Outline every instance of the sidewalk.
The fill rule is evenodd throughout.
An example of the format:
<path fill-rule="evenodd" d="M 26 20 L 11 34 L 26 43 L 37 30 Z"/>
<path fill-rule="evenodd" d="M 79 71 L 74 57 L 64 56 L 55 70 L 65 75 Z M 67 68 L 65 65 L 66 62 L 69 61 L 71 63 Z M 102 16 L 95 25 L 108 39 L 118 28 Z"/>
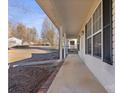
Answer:
<path fill-rule="evenodd" d="M 107 92 L 102 86 L 99 82 L 94 76 L 83 62 L 80 61 L 82 61 L 78 55 L 76 54 L 69 54 L 64 63 L 54 80 L 49 89 L 47 93 L 107 93 Z"/>

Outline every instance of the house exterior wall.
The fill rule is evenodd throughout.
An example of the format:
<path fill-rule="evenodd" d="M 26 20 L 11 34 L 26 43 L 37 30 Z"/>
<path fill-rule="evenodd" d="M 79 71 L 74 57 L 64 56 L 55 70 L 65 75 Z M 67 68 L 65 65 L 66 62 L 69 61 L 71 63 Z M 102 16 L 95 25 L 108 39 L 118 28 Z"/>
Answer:
<path fill-rule="evenodd" d="M 99 81 L 104 87 L 108 92 L 109 93 L 114 93 L 115 89 L 114 91 L 115 75 L 114 69 L 115 71 L 115 67 L 114 63 L 116 62 L 113 62 L 113 65 L 110 65 L 104 62 L 100 59 L 90 55 L 86 55 L 85 52 L 85 34 L 83 34 L 80 37 L 80 49 L 79 54 L 84 63 L 87 65 L 90 70 Z M 114 44 L 115 40 L 114 41 L 115 37 L 115 24 L 114 26 L 115 22 L 114 23 L 115 19 L 115 17 L 114 19 L 115 14 L 114 10 L 115 6 L 114 0 L 111 1 L 113 1 L 112 8 L 112 14 L 113 14 L 112 18 L 112 22 L 113 26 L 112 25 L 113 31 L 112 29 L 113 37 L 113 61 L 115 61 L 114 58 L 115 52 L 114 54 L 115 48 L 114 46 L 115 42 Z M 92 7 L 88 15 L 85 23 L 87 23 L 90 18 L 94 12 L 100 2 L 100 0 L 96 2 L 95 2 Z M 85 31 L 84 26 L 82 29 L 84 32 L 85 33 Z"/>
<path fill-rule="evenodd" d="M 8 48 L 10 48 L 18 45 L 22 45 L 22 40 L 18 39 L 14 37 L 10 38 L 8 40 Z"/>

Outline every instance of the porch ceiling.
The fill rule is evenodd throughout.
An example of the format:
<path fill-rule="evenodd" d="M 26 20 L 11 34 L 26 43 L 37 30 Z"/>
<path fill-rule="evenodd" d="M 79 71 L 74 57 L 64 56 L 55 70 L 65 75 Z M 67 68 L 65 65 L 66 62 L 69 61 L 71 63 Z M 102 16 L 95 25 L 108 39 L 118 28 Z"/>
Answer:
<path fill-rule="evenodd" d="M 76 38 L 78 35 L 85 21 L 89 11 L 91 7 L 95 1 L 99 1 L 97 0 L 36 0 L 37 2 L 47 15 L 55 25 L 59 28 L 61 25 L 62 27 L 64 32 L 66 32 L 67 39 L 68 38 Z"/>

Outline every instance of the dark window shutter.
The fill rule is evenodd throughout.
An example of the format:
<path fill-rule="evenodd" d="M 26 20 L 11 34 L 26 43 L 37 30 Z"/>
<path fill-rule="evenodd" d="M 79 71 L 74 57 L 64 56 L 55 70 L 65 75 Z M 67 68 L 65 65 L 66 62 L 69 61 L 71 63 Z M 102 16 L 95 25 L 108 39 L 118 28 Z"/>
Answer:
<path fill-rule="evenodd" d="M 112 63 L 112 0 L 103 0 L 103 61 L 107 62 L 107 63 L 112 65 L 113 61 Z"/>
<path fill-rule="evenodd" d="M 85 27 L 85 54 L 89 53 L 88 52 L 87 39 L 87 24 Z"/>

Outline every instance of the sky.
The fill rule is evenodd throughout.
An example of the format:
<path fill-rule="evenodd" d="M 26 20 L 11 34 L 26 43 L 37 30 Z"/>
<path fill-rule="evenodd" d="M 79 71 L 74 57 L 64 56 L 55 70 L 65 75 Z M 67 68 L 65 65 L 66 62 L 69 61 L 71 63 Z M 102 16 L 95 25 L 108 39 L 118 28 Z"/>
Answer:
<path fill-rule="evenodd" d="M 46 17 L 45 13 L 43 11 L 36 2 L 35 0 L 8 0 L 8 18 L 9 22 L 14 23 L 12 24 L 22 23 L 28 27 L 35 27 L 37 29 L 38 33 L 40 33 L 42 28 L 42 24 L 44 20 Z"/>

